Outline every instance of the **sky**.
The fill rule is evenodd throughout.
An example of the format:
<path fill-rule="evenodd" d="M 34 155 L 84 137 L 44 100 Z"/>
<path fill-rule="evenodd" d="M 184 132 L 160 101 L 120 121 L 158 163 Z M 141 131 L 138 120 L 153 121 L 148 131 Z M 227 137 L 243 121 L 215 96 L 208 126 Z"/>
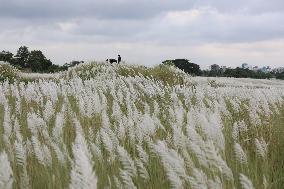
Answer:
<path fill-rule="evenodd" d="M 116 58 L 119 53 L 123 60 L 129 63 L 149 66 L 156 65 L 167 59 L 186 58 L 204 68 L 212 64 L 225 65 L 235 67 L 245 62 L 251 65 L 277 67 L 284 66 L 284 0 L 237 0 L 233 1 L 223 0 L 102 0 L 0 0 L 0 50 L 7 50 L 15 53 L 18 48 L 23 45 L 28 46 L 30 50 L 41 49 L 48 59 L 51 59 L 53 63 L 62 65 L 73 60 L 83 60 L 87 61 L 94 60 L 102 61 L 108 58 Z"/>

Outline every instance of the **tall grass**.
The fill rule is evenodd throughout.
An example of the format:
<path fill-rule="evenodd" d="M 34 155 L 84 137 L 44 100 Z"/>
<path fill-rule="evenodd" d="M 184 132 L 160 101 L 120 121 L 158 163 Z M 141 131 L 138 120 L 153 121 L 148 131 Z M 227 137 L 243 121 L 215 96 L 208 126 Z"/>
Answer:
<path fill-rule="evenodd" d="M 0 188 L 194 188 L 229 188 L 281 188 L 284 184 L 283 176 L 284 156 L 282 150 L 284 143 L 282 135 L 284 131 L 284 84 L 278 81 L 256 80 L 249 79 L 209 78 L 191 77 L 171 67 L 161 66 L 150 68 L 137 66 L 113 65 L 98 63 L 91 63 L 73 68 L 54 77 L 24 76 L 32 81 L 21 82 L 21 78 L 13 83 L 4 82 L 0 84 Z"/>

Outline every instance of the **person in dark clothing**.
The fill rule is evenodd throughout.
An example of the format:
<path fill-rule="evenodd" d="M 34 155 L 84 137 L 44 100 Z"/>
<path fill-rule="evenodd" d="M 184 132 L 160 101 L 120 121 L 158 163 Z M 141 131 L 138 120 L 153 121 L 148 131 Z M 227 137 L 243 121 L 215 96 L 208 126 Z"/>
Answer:
<path fill-rule="evenodd" d="M 118 55 L 118 59 L 117 63 L 119 64 L 121 61 L 121 57 L 122 56 Z"/>

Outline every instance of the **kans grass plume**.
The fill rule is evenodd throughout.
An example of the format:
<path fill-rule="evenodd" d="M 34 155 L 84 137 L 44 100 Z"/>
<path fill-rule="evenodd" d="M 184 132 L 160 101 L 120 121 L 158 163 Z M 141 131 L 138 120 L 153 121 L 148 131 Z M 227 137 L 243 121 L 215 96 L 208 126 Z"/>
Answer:
<path fill-rule="evenodd" d="M 283 144 L 284 100 L 284 83 L 277 80 L 265 80 L 192 77 L 173 67 L 161 66 L 150 68 L 134 65 L 111 65 L 103 63 L 88 63 L 71 68 L 66 72 L 45 75 L 39 74 L 22 74 L 5 64 L 5 69 L 13 72 L 12 80 L 0 80 L 0 188 L 103 188 L 221 188 L 228 189 L 241 187 L 245 189 L 258 188 L 281 188 L 284 184 Z"/>

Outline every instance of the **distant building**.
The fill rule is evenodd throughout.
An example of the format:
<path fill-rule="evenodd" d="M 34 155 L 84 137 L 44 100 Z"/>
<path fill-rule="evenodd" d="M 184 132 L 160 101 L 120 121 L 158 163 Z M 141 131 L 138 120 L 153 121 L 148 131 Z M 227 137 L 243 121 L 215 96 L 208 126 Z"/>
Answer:
<path fill-rule="evenodd" d="M 220 71 L 220 66 L 216 64 L 214 64 L 210 66 L 212 72 L 213 71 Z"/>

